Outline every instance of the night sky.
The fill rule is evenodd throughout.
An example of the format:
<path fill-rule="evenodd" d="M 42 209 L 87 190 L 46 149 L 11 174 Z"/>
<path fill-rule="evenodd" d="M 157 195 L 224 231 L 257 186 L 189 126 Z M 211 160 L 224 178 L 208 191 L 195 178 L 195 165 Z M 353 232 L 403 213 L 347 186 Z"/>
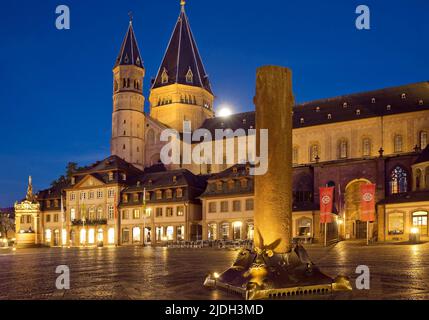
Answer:
<path fill-rule="evenodd" d="M 32 175 L 36 190 L 48 187 L 53 180 L 63 173 L 66 163 L 73 160 L 83 166 L 109 156 L 112 103 L 112 68 L 128 25 L 128 11 L 134 11 L 134 27 L 146 68 L 145 93 L 147 98 L 150 79 L 155 76 L 180 10 L 179 0 L 65 1 L 35 1 L 21 0 L 0 2 L 0 137 L 0 208 L 10 206 L 25 195 L 28 175 Z M 293 69 L 295 99 L 300 102 L 409 83 L 429 80 L 429 18 L 429 4 L 427 0 L 376 1 L 264 0 L 205 1 L 187 0 L 186 10 L 217 99 L 214 106 L 229 103 L 236 112 L 252 110 L 256 67 L 266 64 L 284 65 Z M 60 4 L 69 5 L 71 12 L 71 30 L 61 32 L 55 28 L 55 7 Z M 371 10 L 371 31 L 358 31 L 355 26 L 355 9 L 360 4 L 367 4 Z"/>

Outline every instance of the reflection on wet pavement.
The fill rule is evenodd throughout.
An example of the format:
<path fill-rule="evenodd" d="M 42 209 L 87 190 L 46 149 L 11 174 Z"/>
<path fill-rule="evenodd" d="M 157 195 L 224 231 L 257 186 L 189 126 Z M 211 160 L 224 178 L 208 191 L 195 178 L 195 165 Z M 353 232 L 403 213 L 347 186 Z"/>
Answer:
<path fill-rule="evenodd" d="M 204 299 L 237 299 L 237 296 L 220 291 L 214 291 L 203 288 L 202 283 L 207 273 L 225 270 L 233 261 L 238 252 L 214 249 L 177 249 L 130 247 L 115 248 L 81 249 L 76 248 L 68 249 L 53 248 L 33 249 L 22 249 L 15 252 L 4 250 L 0 250 L 0 299 L 189 299 L 193 300 Z M 339 274 L 350 276 L 353 287 L 357 276 L 355 270 L 358 265 L 366 265 L 370 268 L 371 276 L 370 290 L 354 290 L 350 293 L 343 293 L 324 298 L 333 299 L 429 299 L 429 244 L 411 245 L 381 244 L 368 247 L 356 242 L 343 242 L 329 248 L 314 245 L 306 247 L 310 256 L 323 272 L 334 277 Z M 54 271 L 58 265 L 67 265 L 70 269 L 71 290 L 61 291 L 55 289 L 55 281 L 58 275 Z"/>

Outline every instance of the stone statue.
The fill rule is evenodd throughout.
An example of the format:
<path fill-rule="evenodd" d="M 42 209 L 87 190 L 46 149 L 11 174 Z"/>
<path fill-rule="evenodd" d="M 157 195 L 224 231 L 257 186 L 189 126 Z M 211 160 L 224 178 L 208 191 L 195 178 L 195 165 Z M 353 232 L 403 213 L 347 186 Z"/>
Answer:
<path fill-rule="evenodd" d="M 26 199 L 28 201 L 32 202 L 36 199 L 35 198 L 33 194 L 32 179 L 32 178 L 33 177 L 29 176 L 29 181 L 27 190 Z"/>

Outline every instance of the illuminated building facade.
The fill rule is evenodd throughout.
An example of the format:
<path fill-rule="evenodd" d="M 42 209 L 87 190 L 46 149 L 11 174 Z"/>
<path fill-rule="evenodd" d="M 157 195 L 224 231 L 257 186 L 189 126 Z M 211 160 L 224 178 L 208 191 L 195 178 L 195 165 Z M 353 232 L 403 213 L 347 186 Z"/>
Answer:
<path fill-rule="evenodd" d="M 144 112 L 143 82 L 145 71 L 133 27 L 130 23 L 113 70 L 112 156 L 78 172 L 64 185 L 57 186 L 39 193 L 41 242 L 48 245 L 119 245 L 202 239 L 247 239 L 253 236 L 253 178 L 249 174 L 244 160 L 235 155 L 235 165 L 218 164 L 174 165 L 164 168 L 159 165 L 161 148 L 166 144 L 160 141 L 161 131 L 172 128 L 182 132 L 183 121 L 191 121 L 192 129 L 203 128 L 214 134 L 215 129 L 256 129 L 254 112 L 235 114 L 228 117 L 215 117 L 213 110 L 214 94 L 182 4 L 179 16 L 157 74 L 150 87 L 150 115 Z M 405 241 L 412 230 L 420 232 L 422 237 L 428 237 L 429 189 L 428 139 L 429 129 L 429 81 L 297 104 L 293 110 L 293 183 L 294 205 L 292 233 L 294 237 L 317 240 L 322 238 L 318 210 L 319 186 L 336 186 L 334 213 L 337 221 L 329 226 L 330 235 L 351 239 L 366 238 L 366 225 L 359 220 L 359 185 L 370 182 L 377 185 L 377 208 L 376 221 L 371 225 L 370 236 L 379 241 Z M 29 220 L 20 217 L 20 228 L 26 230 L 32 225 L 31 214 Z M 63 198 L 65 219 L 61 218 L 61 194 Z M 254 156 L 257 150 L 249 150 Z"/>

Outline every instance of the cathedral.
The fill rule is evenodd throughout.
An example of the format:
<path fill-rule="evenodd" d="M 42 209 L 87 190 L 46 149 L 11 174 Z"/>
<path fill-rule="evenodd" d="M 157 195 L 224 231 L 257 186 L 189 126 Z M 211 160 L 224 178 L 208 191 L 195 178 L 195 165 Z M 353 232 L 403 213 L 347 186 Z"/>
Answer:
<path fill-rule="evenodd" d="M 233 163 L 212 164 L 210 154 L 204 163 L 163 165 L 160 152 L 166 143 L 161 140 L 162 131 L 173 128 L 183 136 L 184 122 L 190 123 L 193 129 L 204 129 L 214 134 L 215 129 L 248 130 L 256 128 L 254 111 L 217 118 L 213 109 L 215 96 L 182 1 L 179 15 L 157 73 L 150 84 L 149 114 L 144 112 L 145 99 L 143 92 L 145 68 L 131 20 L 113 68 L 113 99 L 111 156 L 74 171 L 66 181 L 33 195 L 31 180 L 26 199 L 15 205 L 16 228 L 18 245 L 77 246 L 161 245 L 187 241 L 237 241 L 253 239 L 254 181 L 248 160 L 235 156 Z M 334 222 L 328 225 L 329 240 L 365 239 L 367 235 L 366 223 L 359 221 L 359 185 L 370 182 L 376 184 L 377 209 L 376 218 L 369 229 L 371 241 L 407 241 L 411 232 L 419 232 L 422 238 L 429 238 L 428 222 L 429 206 L 429 81 L 303 103 L 295 105 L 293 113 L 293 222 L 293 237 L 304 241 L 317 242 L 324 236 L 319 221 L 319 186 L 335 186 Z M 226 138 L 231 140 L 234 146 L 238 144 L 237 136 Z M 247 154 L 256 154 L 256 150 L 248 150 Z M 198 143 L 192 143 L 191 149 L 197 148 Z"/>

